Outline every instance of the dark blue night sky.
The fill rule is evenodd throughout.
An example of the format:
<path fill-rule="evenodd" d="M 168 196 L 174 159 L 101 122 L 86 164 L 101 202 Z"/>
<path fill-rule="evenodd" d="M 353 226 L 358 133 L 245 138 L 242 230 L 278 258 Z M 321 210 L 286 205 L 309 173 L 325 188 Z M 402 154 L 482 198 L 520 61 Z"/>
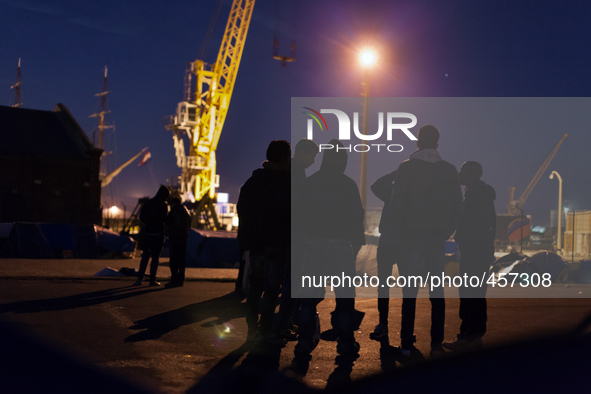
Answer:
<path fill-rule="evenodd" d="M 361 74 L 355 55 L 361 43 L 372 42 L 381 48 L 380 65 L 371 75 L 371 95 L 379 97 L 589 97 L 591 90 L 591 4 L 586 1 L 367 1 L 257 1 L 226 124 L 217 151 L 222 191 L 229 192 L 231 202 L 237 199 L 240 186 L 263 159 L 269 140 L 290 138 L 290 97 L 359 97 Z M 98 111 L 100 101 L 93 95 L 102 89 L 103 66 L 109 66 L 109 122 L 117 127 L 106 135 L 112 169 L 146 146 L 153 154 L 150 166 L 127 168 L 102 195 L 105 205 L 125 203 L 129 211 L 140 197 L 154 194 L 157 185 L 178 174 L 171 135 L 163 126 L 182 97 L 185 64 L 197 58 L 218 2 L 201 0 L 82 2 L 78 1 L 0 0 L 0 29 L 2 36 L 0 69 L 0 105 L 11 105 L 15 99 L 9 87 L 15 82 L 17 59 L 22 58 L 23 101 L 26 108 L 50 110 L 59 102 L 66 105 L 91 139 L 97 120 L 87 116 Z M 543 160 L 565 132 L 570 135 L 523 208 L 534 216 L 534 224 L 546 224 L 557 199 L 557 182 L 548 180 L 549 171 L 558 170 L 564 179 L 564 196 L 576 209 L 591 209 L 590 126 L 580 129 L 541 133 L 524 128 L 522 135 L 509 135 L 498 129 L 494 150 L 445 139 L 446 130 L 442 130 L 441 150 L 447 160 L 458 166 L 465 160 L 482 160 L 485 165 L 485 180 L 497 188 L 497 210 L 505 213 L 509 186 L 516 186 L 519 196 Z M 297 61 L 284 67 L 271 57 L 274 33 L 281 38 L 282 52 L 288 52 L 289 40 L 297 39 Z M 231 2 L 226 0 L 204 60 L 214 62 Z"/>

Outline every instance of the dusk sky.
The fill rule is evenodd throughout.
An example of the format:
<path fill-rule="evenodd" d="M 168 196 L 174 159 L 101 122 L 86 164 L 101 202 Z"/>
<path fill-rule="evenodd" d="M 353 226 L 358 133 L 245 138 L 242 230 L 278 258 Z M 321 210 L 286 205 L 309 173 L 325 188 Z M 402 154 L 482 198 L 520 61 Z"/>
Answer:
<path fill-rule="evenodd" d="M 380 48 L 379 66 L 371 73 L 371 97 L 589 97 L 591 90 L 591 4 L 587 1 L 387 1 L 310 1 L 257 1 L 228 115 L 217 151 L 218 169 L 221 179 L 220 191 L 230 193 L 230 201 L 236 202 L 240 187 L 263 160 L 270 139 L 290 139 L 291 97 L 360 97 L 361 70 L 355 56 L 362 43 L 371 43 Z M 102 200 L 107 205 L 124 203 L 129 212 L 141 196 L 153 196 L 159 184 L 178 174 L 170 130 L 165 130 L 166 118 L 183 98 L 183 81 L 186 64 L 198 57 L 218 0 L 125 1 L 82 2 L 78 1 L 0 0 L 0 29 L 3 39 L 0 55 L 0 105 L 13 105 L 17 62 L 21 58 L 24 108 L 52 110 L 58 102 L 64 103 L 91 139 L 98 121 L 88 116 L 98 111 L 104 65 L 109 67 L 108 122 L 116 127 L 106 134 L 111 170 L 147 146 L 153 156 L 150 165 L 138 168 L 137 162 L 125 169 L 103 193 Z M 557 206 L 558 182 L 547 178 L 554 169 L 564 178 L 564 197 L 575 209 L 591 209 L 591 181 L 590 168 L 591 124 L 573 129 L 541 130 L 524 126 L 519 132 L 503 128 L 479 137 L 479 127 L 475 123 L 471 140 L 453 140 L 453 130 L 442 129 L 441 150 L 443 157 L 458 167 L 466 160 L 480 160 L 486 169 L 483 179 L 497 189 L 497 212 L 506 212 L 509 186 L 516 186 L 516 197 L 522 193 L 537 169 L 564 133 L 570 134 L 523 208 L 537 224 L 549 224 L 549 211 Z M 225 1 L 203 61 L 215 62 L 231 1 Z M 297 40 L 297 61 L 284 67 L 272 57 L 273 34 L 279 34 L 282 53 L 288 54 L 290 41 Z M 371 171 L 376 174 L 389 172 L 398 166 L 400 159 L 389 168 Z M 370 185 L 378 175 L 368 178 Z"/>

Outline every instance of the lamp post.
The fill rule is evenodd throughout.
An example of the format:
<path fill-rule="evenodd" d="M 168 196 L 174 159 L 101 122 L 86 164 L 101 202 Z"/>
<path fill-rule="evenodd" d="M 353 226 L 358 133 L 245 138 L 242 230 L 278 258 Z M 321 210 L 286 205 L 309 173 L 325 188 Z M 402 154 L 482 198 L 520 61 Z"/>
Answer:
<path fill-rule="evenodd" d="M 369 87 L 369 71 L 368 69 L 374 66 L 377 60 L 377 54 L 375 50 L 371 48 L 365 48 L 359 52 L 359 61 L 363 69 L 362 86 L 362 90 L 361 94 L 363 98 L 363 116 L 362 133 L 367 136 L 368 124 L 368 104 L 370 88 Z M 366 210 L 367 196 L 367 152 L 361 152 L 360 179 L 360 196 L 363 209 Z"/>
<path fill-rule="evenodd" d="M 559 183 L 558 207 L 558 221 L 557 242 L 557 251 L 561 253 L 562 247 L 562 179 L 560 175 L 557 171 L 553 171 L 550 175 L 549 179 L 553 179 L 555 174 L 558 179 Z"/>

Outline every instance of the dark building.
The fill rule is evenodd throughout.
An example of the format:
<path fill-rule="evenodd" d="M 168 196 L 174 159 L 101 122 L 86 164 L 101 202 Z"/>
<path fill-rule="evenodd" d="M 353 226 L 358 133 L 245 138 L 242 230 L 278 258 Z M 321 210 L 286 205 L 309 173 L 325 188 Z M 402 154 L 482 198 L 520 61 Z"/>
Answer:
<path fill-rule="evenodd" d="M 100 224 L 101 216 L 99 171 L 101 150 L 94 147 L 84 132 L 63 104 L 58 104 L 53 111 L 46 111 L 0 106 L 0 222 L 30 222 Z"/>

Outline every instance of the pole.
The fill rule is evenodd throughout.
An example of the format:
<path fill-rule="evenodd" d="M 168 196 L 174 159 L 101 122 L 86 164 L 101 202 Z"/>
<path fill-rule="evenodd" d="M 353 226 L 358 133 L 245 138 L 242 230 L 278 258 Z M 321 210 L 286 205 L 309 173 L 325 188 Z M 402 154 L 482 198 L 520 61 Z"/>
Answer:
<path fill-rule="evenodd" d="M 562 252 L 562 195 L 562 178 L 557 171 L 552 171 L 549 178 L 553 179 L 555 174 L 557 176 L 559 183 L 558 207 L 558 218 L 557 239 L 557 252 Z"/>
<path fill-rule="evenodd" d="M 559 183 L 559 194 L 558 215 L 558 230 L 557 237 L 558 235 L 557 243 L 557 247 L 558 251 L 562 251 L 562 178 L 557 174 L 558 175 Z"/>
<path fill-rule="evenodd" d="M 360 179 L 360 195 L 362 206 L 364 210 L 367 208 L 367 163 L 368 159 L 367 152 L 361 152 Z M 367 136 L 368 124 L 368 110 L 369 88 L 369 73 L 365 70 L 363 74 L 362 90 L 363 102 L 363 118 L 362 133 Z"/>
<path fill-rule="evenodd" d="M 522 255 L 523 247 L 523 224 L 524 226 L 523 220 L 524 218 L 523 211 L 524 210 L 520 209 L 521 215 L 521 225 L 520 230 L 521 234 L 520 239 L 520 252 Z"/>

